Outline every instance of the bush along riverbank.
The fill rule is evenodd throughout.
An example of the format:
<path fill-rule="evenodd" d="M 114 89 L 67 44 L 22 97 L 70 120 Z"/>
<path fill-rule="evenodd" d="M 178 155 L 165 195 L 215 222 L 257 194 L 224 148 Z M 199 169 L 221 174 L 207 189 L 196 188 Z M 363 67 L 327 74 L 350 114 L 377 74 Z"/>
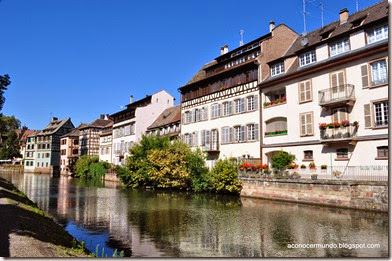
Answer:
<path fill-rule="evenodd" d="M 20 191 L 15 188 L 11 183 L 4 179 L 0 178 L 0 257 L 85 257 L 94 256 L 85 247 L 83 242 L 81 243 L 77 241 L 48 215 L 40 209 Z"/>
<path fill-rule="evenodd" d="M 143 136 L 140 142 L 130 149 L 130 155 L 126 160 L 126 164 L 124 167 L 116 166 L 115 171 L 122 183 L 129 188 L 150 187 L 164 189 L 189 190 L 197 192 L 211 192 L 220 193 L 239 194 L 243 185 L 237 178 L 237 162 L 229 160 L 218 160 L 211 171 L 206 165 L 206 154 L 199 149 L 193 150 L 183 142 L 179 140 L 171 142 L 168 137 L 154 136 Z"/>

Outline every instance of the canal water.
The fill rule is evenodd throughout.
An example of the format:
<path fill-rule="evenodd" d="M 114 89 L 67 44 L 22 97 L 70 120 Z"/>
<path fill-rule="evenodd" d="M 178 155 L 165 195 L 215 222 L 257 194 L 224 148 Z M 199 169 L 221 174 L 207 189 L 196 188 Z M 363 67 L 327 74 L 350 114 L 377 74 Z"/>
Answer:
<path fill-rule="evenodd" d="M 71 234 L 79 240 L 83 240 L 91 251 L 100 255 L 111 257 L 114 251 L 124 251 L 125 256 L 140 257 L 346 257 L 388 257 L 388 214 L 288 203 L 221 195 L 199 194 L 180 192 L 128 190 L 120 187 L 117 183 L 86 181 L 64 177 L 56 178 L 41 174 L 0 174 L 0 176 L 9 180 L 22 191 L 42 209 L 50 214 Z M 325 244 L 323 248 L 289 248 L 287 244 Z M 347 244 L 375 244 L 356 247 Z"/>

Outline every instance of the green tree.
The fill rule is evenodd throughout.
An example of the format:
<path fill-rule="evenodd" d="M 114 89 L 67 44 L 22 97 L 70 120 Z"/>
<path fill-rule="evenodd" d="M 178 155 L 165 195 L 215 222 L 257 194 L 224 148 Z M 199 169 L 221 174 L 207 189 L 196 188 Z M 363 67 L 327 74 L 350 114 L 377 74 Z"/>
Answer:
<path fill-rule="evenodd" d="M 292 163 L 296 159 L 294 155 L 282 150 L 281 151 L 273 156 L 272 155 L 271 162 L 271 166 L 275 171 L 279 172 L 287 168 L 288 165 Z"/>
<path fill-rule="evenodd" d="M 0 115 L 0 159 L 12 159 L 20 156 L 19 149 L 20 149 L 19 142 L 19 138 L 16 131 L 20 126 L 20 121 L 13 116 L 6 116 Z"/>
<path fill-rule="evenodd" d="M 7 88 L 11 83 L 10 78 L 8 74 L 4 74 L 6 75 L 0 75 L 0 111 L 1 113 L 5 100 L 4 93 Z"/>
<path fill-rule="evenodd" d="M 237 165 L 234 161 L 230 161 L 226 159 L 222 159 L 217 161 L 214 167 L 211 171 L 211 180 L 213 188 L 217 193 L 230 193 L 239 194 L 242 188 L 241 182 L 237 179 L 238 175 L 237 169 Z"/>
<path fill-rule="evenodd" d="M 75 175 L 76 177 L 87 178 L 99 179 L 103 177 L 106 173 L 108 168 L 110 168 L 110 164 L 108 164 L 105 162 L 99 162 L 99 158 L 96 156 L 83 155 L 76 161 L 75 168 Z"/>

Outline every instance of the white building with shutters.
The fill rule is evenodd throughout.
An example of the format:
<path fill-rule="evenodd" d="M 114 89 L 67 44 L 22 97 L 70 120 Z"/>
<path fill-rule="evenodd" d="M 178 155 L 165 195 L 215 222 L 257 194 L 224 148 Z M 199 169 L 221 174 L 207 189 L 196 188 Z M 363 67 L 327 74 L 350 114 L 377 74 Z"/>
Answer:
<path fill-rule="evenodd" d="M 349 16 L 347 8 L 341 11 L 339 20 L 298 38 L 284 56 L 269 63 L 272 76 L 260 83 L 261 97 L 263 106 L 261 120 L 262 157 L 264 162 L 270 162 L 273 155 L 283 149 L 295 155 L 297 165 L 307 165 L 312 161 L 318 166 L 322 165 L 335 166 L 353 166 L 388 165 L 388 159 L 388 41 L 388 3 L 384 1 Z"/>
<path fill-rule="evenodd" d="M 148 127 L 158 118 L 165 109 L 173 106 L 174 102 L 174 97 L 164 90 L 158 92 L 151 95 L 146 95 L 146 97 L 136 101 L 133 101 L 133 96 L 130 97 L 130 102 L 124 110 L 115 113 L 110 116 L 114 123 L 112 129 L 112 141 L 111 139 L 112 146 L 111 155 L 112 159 L 111 163 L 118 165 L 121 164 L 125 164 L 125 160 L 129 153 L 129 148 L 139 141 L 146 132 Z"/>
<path fill-rule="evenodd" d="M 265 35 L 229 52 L 227 44 L 221 48 L 221 55 L 201 68 L 187 84 L 179 88 L 181 95 L 181 135 L 183 140 L 192 147 L 198 147 L 207 152 L 207 162 L 211 167 L 219 158 L 260 158 L 260 104 L 258 82 L 269 74 L 269 69 L 263 67 L 267 61 L 282 56 L 296 38 L 297 34 L 285 25 L 274 26 L 272 21 L 270 27 L 270 32 Z"/>

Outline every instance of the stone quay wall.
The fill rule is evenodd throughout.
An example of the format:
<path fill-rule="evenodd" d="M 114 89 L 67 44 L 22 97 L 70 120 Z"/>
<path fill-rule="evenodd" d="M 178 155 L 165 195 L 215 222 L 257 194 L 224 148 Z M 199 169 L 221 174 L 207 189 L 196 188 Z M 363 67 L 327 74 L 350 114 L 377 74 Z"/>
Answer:
<path fill-rule="evenodd" d="M 300 203 L 304 203 L 338 207 L 377 211 L 382 212 L 388 212 L 388 182 L 384 181 L 353 181 L 331 180 L 291 180 L 273 179 L 269 180 L 242 178 L 243 187 L 240 196 L 247 197 L 287 201 Z"/>

